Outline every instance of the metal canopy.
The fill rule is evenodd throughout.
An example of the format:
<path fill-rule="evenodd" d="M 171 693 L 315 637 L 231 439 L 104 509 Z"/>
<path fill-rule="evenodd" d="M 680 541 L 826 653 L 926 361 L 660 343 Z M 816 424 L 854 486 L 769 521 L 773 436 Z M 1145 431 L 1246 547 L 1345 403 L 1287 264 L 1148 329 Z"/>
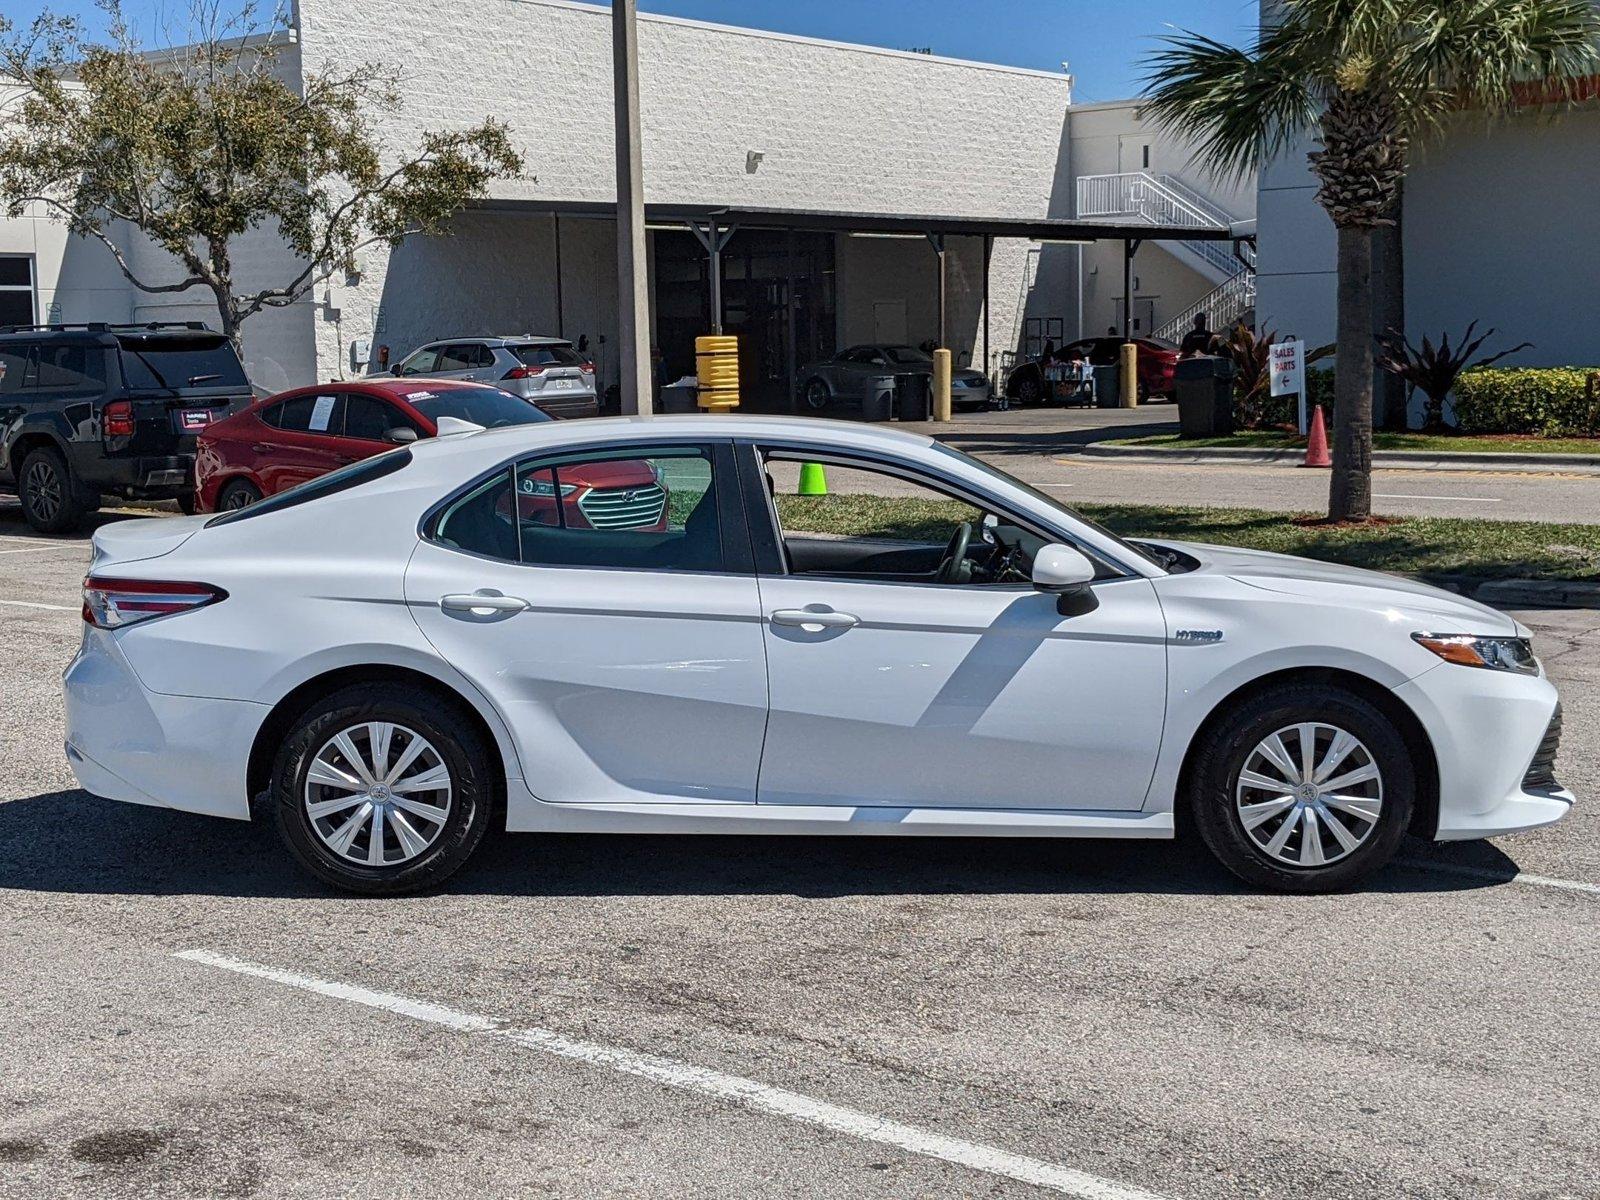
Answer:
<path fill-rule="evenodd" d="M 935 235 L 1010 238 L 1037 241 L 1232 241 L 1253 238 L 1253 228 L 1246 232 L 1234 228 L 1105 223 L 1051 218 L 974 217 L 893 214 L 731 206 L 650 203 L 645 205 L 646 222 L 655 225 L 708 225 L 823 231 L 916 237 Z M 470 206 L 474 211 L 556 214 L 614 220 L 616 207 L 612 203 L 525 199 L 496 199 L 477 202 Z"/>

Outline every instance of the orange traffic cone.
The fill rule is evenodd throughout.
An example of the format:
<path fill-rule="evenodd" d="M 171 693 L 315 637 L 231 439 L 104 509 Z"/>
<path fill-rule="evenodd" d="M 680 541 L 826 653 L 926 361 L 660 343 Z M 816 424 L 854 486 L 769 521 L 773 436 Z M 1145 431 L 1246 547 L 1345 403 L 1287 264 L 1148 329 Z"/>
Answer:
<path fill-rule="evenodd" d="M 1315 406 L 1310 426 L 1307 449 L 1303 466 L 1311 468 L 1331 468 L 1331 463 L 1322 408 L 1319 404 Z"/>

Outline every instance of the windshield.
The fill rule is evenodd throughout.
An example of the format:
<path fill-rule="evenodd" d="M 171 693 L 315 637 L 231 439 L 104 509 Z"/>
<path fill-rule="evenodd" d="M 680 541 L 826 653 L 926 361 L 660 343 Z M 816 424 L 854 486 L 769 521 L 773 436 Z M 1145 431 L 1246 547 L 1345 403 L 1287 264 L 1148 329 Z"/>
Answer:
<path fill-rule="evenodd" d="M 885 352 L 891 361 L 900 364 L 931 364 L 932 358 L 928 354 L 909 346 L 887 346 Z"/>
<path fill-rule="evenodd" d="M 1094 530 L 1143 560 L 1167 571 L 1167 563 L 1150 551 L 1124 538 L 1030 484 L 979 459 L 936 441 L 934 448 L 971 466 L 994 478 L 1021 489 L 1050 509 Z"/>
<path fill-rule="evenodd" d="M 449 416 L 488 428 L 508 426 L 545 421 L 553 419 L 530 401 L 498 389 L 485 387 L 441 388 L 435 391 L 424 389 L 401 394 L 423 416 L 436 423 L 440 417 Z"/>
<path fill-rule="evenodd" d="M 199 334 L 188 336 L 166 334 L 136 335 L 118 335 L 125 384 L 132 390 L 174 390 L 192 387 L 247 387 L 247 379 L 237 356 L 226 338 L 217 334 Z"/>

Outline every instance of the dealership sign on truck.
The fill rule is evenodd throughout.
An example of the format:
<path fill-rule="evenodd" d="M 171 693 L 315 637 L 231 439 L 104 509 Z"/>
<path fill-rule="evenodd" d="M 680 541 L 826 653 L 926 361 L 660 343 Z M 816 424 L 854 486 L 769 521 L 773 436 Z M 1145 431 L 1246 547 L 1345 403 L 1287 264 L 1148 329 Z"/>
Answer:
<path fill-rule="evenodd" d="M 1270 395 L 1275 396 L 1296 394 L 1300 397 L 1299 412 L 1299 427 L 1302 434 L 1306 429 L 1305 392 L 1304 387 L 1305 365 L 1305 343 L 1299 339 L 1274 343 L 1269 349 Z"/>

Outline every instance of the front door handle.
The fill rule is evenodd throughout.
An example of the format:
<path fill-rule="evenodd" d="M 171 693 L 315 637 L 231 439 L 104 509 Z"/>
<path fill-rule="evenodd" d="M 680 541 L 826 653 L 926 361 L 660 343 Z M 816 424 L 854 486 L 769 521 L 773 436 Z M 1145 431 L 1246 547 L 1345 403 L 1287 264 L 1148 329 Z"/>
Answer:
<path fill-rule="evenodd" d="M 531 606 L 525 599 L 489 592 L 481 591 L 473 594 L 449 594 L 442 597 L 440 601 L 441 608 L 447 611 L 516 612 L 527 610 Z"/>
<path fill-rule="evenodd" d="M 770 618 L 773 625 L 806 628 L 850 628 L 860 624 L 859 617 L 849 613 L 832 611 L 815 611 L 788 609 L 773 611 Z"/>

